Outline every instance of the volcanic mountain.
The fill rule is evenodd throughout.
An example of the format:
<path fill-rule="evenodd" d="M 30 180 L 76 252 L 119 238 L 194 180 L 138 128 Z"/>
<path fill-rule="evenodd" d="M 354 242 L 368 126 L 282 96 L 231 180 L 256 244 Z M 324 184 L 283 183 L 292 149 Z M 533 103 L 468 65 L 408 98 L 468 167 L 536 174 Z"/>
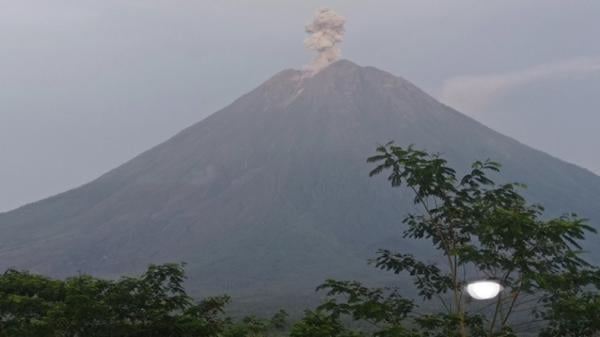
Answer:
<path fill-rule="evenodd" d="M 342 59 L 307 79 L 298 70 L 284 70 L 230 105 L 114 170 L 83 186 L 0 215 L 0 268 L 13 266 L 60 277 L 82 272 L 109 277 L 140 272 L 151 263 L 186 261 L 190 288 L 199 294 L 226 293 L 268 301 L 277 296 L 312 293 L 314 287 L 327 278 L 370 279 L 379 277 L 366 262 L 378 248 L 396 248 L 416 253 L 427 251 L 427 244 L 401 240 L 402 217 L 413 208 L 410 193 L 401 189 L 391 189 L 383 177 L 367 178 L 370 167 L 365 161 L 378 144 L 393 140 L 399 145 L 415 144 L 419 148 L 440 153 L 459 169 L 466 169 L 473 160 L 490 158 L 503 164 L 501 180 L 522 182 L 530 186 L 526 193 L 530 201 L 544 204 L 550 216 L 573 211 L 597 224 L 600 219 L 600 177 L 517 142 L 440 103 L 407 81 L 372 67 L 363 67 Z"/>

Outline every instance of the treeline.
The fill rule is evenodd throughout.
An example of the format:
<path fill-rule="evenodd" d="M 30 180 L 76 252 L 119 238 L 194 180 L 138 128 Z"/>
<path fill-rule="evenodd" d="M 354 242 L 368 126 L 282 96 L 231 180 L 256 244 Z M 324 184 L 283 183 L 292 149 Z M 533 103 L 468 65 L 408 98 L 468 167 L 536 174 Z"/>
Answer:
<path fill-rule="evenodd" d="M 207 337 L 277 336 L 288 328 L 286 312 L 281 311 L 268 320 L 249 316 L 237 321 L 227 316 L 224 309 L 229 301 L 227 296 L 207 298 L 197 303 L 186 292 L 183 286 L 185 276 L 183 265 L 178 264 L 152 265 L 141 277 L 125 277 L 118 280 L 106 280 L 84 275 L 59 280 L 10 269 L 0 276 L 0 336 L 5 337 Z"/>
<path fill-rule="evenodd" d="M 62 280 L 11 269 L 0 275 L 0 337 L 285 337 L 309 337 L 362 336 L 362 333 L 347 330 L 341 322 L 338 314 L 327 314 L 320 309 L 305 312 L 305 317 L 292 324 L 287 313 L 281 310 L 269 318 L 250 316 L 235 319 L 226 314 L 226 307 L 231 299 L 227 296 L 210 297 L 197 302 L 187 294 L 183 286 L 185 275 L 184 264 L 150 265 L 146 272 L 139 277 L 124 277 L 118 280 L 107 280 L 85 275 L 80 275 Z"/>

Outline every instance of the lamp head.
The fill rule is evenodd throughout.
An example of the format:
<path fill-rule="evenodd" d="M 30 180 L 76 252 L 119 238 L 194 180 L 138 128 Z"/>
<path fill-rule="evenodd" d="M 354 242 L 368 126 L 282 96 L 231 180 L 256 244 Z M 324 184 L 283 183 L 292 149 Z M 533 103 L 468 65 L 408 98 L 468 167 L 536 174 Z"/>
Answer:
<path fill-rule="evenodd" d="M 467 293 L 474 299 L 479 300 L 485 300 L 495 298 L 501 292 L 503 288 L 500 283 L 494 280 L 481 280 L 477 281 L 471 282 L 466 286 Z"/>

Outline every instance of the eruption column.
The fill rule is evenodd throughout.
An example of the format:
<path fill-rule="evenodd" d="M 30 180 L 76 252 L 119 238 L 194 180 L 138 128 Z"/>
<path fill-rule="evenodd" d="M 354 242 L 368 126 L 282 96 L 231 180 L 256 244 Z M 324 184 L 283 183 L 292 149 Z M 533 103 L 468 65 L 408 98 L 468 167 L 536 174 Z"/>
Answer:
<path fill-rule="evenodd" d="M 341 50 L 335 45 L 343 40 L 344 31 L 345 18 L 330 9 L 323 8 L 316 11 L 314 21 L 306 27 L 305 31 L 311 35 L 304 40 L 305 48 L 319 52 L 317 56 L 305 69 L 308 75 L 311 76 L 335 61 L 340 57 Z"/>

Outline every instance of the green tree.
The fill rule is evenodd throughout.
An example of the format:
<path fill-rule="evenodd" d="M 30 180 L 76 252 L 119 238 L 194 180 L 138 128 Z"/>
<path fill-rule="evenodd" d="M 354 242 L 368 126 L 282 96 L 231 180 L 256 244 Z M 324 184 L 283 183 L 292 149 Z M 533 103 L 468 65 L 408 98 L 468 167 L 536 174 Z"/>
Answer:
<path fill-rule="evenodd" d="M 362 333 L 345 328 L 341 321 L 338 313 L 319 309 L 315 311 L 306 311 L 304 317 L 294 325 L 290 333 L 290 337 L 364 337 Z"/>
<path fill-rule="evenodd" d="M 237 322 L 230 319 L 227 326 L 221 336 L 224 337 L 269 337 L 282 336 L 288 327 L 288 316 L 287 312 L 281 310 L 276 313 L 269 319 L 260 318 L 255 316 L 250 316 L 244 317 L 241 321 Z"/>
<path fill-rule="evenodd" d="M 408 214 L 403 221 L 406 226 L 404 237 L 417 240 L 429 240 L 442 258 L 434 264 L 421 261 L 410 253 L 380 250 L 372 263 L 378 268 L 398 274 L 405 273 L 410 275 L 421 299 L 419 304 L 401 297 L 402 289 L 369 289 L 356 282 L 328 281 L 319 288 L 327 291 L 328 299 L 319 309 L 329 314 L 346 315 L 357 321 L 366 321 L 373 326 L 370 330 L 376 336 L 499 336 L 527 335 L 533 331 L 541 336 L 596 336 L 600 331 L 599 270 L 584 259 L 581 243 L 587 233 L 595 230 L 574 214 L 546 220 L 541 206 L 528 204 L 518 190 L 525 187 L 516 183 L 496 184 L 489 176 L 500 171 L 500 164 L 488 160 L 475 162 L 467 173 L 460 178 L 442 157 L 409 147 L 403 148 L 390 143 L 378 148 L 375 156 L 367 160 L 376 165 L 369 175 L 385 174 L 392 187 L 405 187 L 414 194 L 414 203 L 421 209 L 418 213 Z M 494 279 L 505 288 L 496 299 L 486 302 L 476 303 L 466 294 L 465 285 L 476 278 Z"/>
<path fill-rule="evenodd" d="M 65 289 L 64 284 L 60 281 L 52 280 L 44 276 L 34 275 L 25 272 L 9 269 L 0 278 L 0 336 L 5 337 L 10 336 L 35 337 L 53 336 L 49 315 L 55 307 L 56 303 L 61 302 L 65 295 Z"/>
<path fill-rule="evenodd" d="M 74 337 L 202 337 L 220 336 L 230 322 L 223 314 L 223 309 L 230 299 L 226 296 L 209 298 L 197 303 L 184 291 L 183 284 L 185 277 L 183 266 L 179 264 L 151 265 L 141 277 L 125 277 L 116 281 L 102 280 L 83 274 L 63 281 L 13 270 L 6 271 L 0 278 L 0 336 L 5 337 L 43 337 L 47 336 Z"/>

